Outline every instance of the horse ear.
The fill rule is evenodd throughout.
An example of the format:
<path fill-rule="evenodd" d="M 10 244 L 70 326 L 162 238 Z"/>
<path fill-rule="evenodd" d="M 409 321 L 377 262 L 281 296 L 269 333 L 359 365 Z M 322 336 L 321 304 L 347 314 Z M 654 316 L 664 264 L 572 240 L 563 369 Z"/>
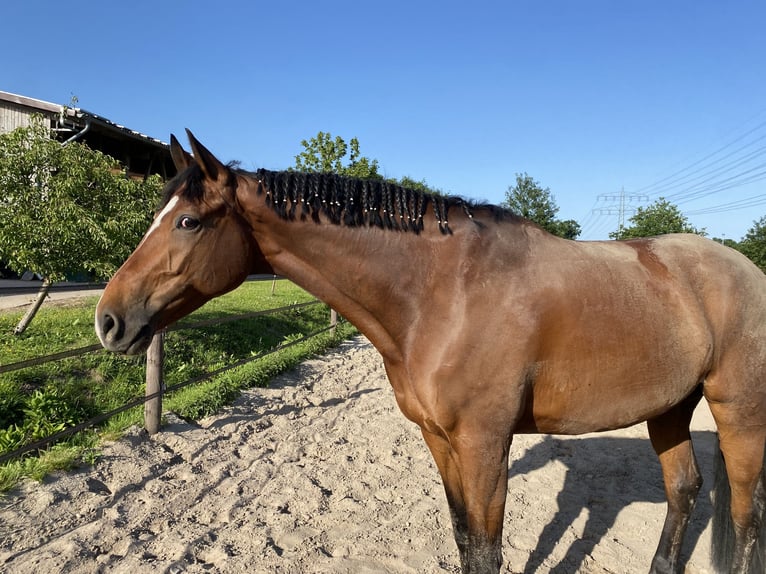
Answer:
<path fill-rule="evenodd" d="M 186 131 L 189 139 L 191 148 L 196 162 L 202 170 L 206 177 L 211 180 L 216 181 L 226 173 L 227 167 L 223 164 L 195 138 L 191 132 L 187 129 Z"/>
<path fill-rule="evenodd" d="M 185 151 L 176 137 L 171 133 L 170 140 L 170 151 L 172 160 L 178 172 L 182 171 L 191 165 L 194 161 L 193 157 L 189 153 Z"/>

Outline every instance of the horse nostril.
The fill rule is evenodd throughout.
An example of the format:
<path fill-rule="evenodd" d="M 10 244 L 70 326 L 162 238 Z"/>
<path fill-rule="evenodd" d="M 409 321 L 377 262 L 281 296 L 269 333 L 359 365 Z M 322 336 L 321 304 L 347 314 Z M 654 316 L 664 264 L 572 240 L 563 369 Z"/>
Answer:
<path fill-rule="evenodd" d="M 123 337 L 124 329 L 124 324 L 116 315 L 106 310 L 100 317 L 100 332 L 102 340 L 114 342 L 119 340 Z"/>
<path fill-rule="evenodd" d="M 115 325 L 115 321 L 113 317 L 109 314 L 105 314 L 102 320 L 102 328 L 104 333 L 107 334 L 113 329 Z"/>

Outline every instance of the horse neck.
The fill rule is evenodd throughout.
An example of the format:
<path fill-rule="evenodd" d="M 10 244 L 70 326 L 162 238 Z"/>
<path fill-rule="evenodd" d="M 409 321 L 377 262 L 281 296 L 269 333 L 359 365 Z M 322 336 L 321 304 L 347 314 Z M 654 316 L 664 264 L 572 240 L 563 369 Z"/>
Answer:
<path fill-rule="evenodd" d="M 430 263 L 425 259 L 431 251 L 429 244 L 437 230 L 425 231 L 419 234 L 380 229 L 376 227 L 352 227 L 298 217 L 288 221 L 276 214 L 260 197 L 245 210 L 246 219 L 250 221 L 254 237 L 264 257 L 276 274 L 284 276 L 325 302 L 356 326 L 376 346 L 383 356 L 395 361 L 400 359 L 410 324 L 418 311 L 416 303 L 420 299 L 413 293 L 422 288 L 413 273 L 413 266 L 422 265 L 421 272 L 426 273 Z"/>

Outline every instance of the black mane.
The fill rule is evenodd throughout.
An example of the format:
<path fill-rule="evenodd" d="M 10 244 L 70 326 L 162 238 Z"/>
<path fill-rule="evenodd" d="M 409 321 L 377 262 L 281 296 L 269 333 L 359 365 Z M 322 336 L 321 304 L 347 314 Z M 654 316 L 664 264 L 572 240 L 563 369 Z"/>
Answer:
<path fill-rule="evenodd" d="M 182 198 L 189 201 L 196 202 L 202 199 L 205 194 L 204 182 L 205 178 L 203 170 L 195 163 L 185 169 L 181 170 L 165 184 L 159 208 L 163 207 L 168 203 L 170 199 L 185 182 L 185 186 L 180 194 Z M 234 175 L 232 171 L 230 184 L 234 185 Z M 234 164 L 229 165 L 231 168 Z"/>
<path fill-rule="evenodd" d="M 474 203 L 459 197 L 438 195 L 408 188 L 380 179 L 363 179 L 347 177 L 329 173 L 310 173 L 291 171 L 272 171 L 261 169 L 255 172 L 231 170 L 233 180 L 235 172 L 259 181 L 258 193 L 265 193 L 267 204 L 281 217 L 287 220 L 310 217 L 317 222 L 321 214 L 334 224 L 350 226 L 374 226 L 382 228 L 419 233 L 424 227 L 424 219 L 430 204 L 440 230 L 443 234 L 451 234 L 449 223 L 450 210 L 458 209 L 471 220 L 477 210 L 489 212 L 495 220 L 517 218 L 512 212 L 497 206 Z M 204 174 L 198 165 L 193 164 L 168 181 L 164 189 L 161 207 L 165 205 L 173 194 L 184 184 L 181 194 L 184 199 L 197 202 L 205 195 Z"/>
<path fill-rule="evenodd" d="M 423 220 L 430 203 L 441 233 L 450 234 L 449 219 L 450 209 L 458 209 L 471 220 L 475 209 L 489 210 L 497 220 L 513 215 L 507 210 L 494 206 L 476 204 L 459 197 L 438 195 L 408 188 L 380 179 L 363 179 L 347 177 L 329 173 L 309 173 L 290 171 L 271 171 L 262 169 L 248 175 L 260 181 L 259 191 L 266 194 L 267 203 L 284 219 L 304 218 L 309 216 L 316 221 L 321 213 L 334 224 L 350 226 L 370 226 L 419 233 L 424 227 Z"/>

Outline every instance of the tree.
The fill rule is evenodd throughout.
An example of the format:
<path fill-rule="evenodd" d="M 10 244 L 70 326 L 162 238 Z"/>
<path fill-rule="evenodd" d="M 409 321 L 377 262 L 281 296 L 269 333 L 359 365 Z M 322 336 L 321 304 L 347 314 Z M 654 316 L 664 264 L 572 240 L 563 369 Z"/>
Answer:
<path fill-rule="evenodd" d="M 36 306 L 30 310 L 33 315 L 46 293 L 50 282 L 64 280 L 69 273 L 84 271 L 98 278 L 109 277 L 132 251 L 151 221 L 151 216 L 159 196 L 161 181 L 157 175 L 142 181 L 129 180 L 118 161 L 75 141 L 64 146 L 51 138 L 42 118 L 36 117 L 29 126 L 0 136 L 0 259 L 15 272 L 33 271 L 44 277 L 44 289 Z M 20 324 L 15 331 L 22 332 L 26 325 Z"/>
<path fill-rule="evenodd" d="M 766 216 L 762 216 L 760 220 L 754 221 L 753 225 L 742 240 L 739 243 L 737 249 L 754 262 L 762 271 L 766 272 Z"/>
<path fill-rule="evenodd" d="M 739 251 L 740 249 L 740 245 L 737 241 L 727 238 L 712 237 L 711 240 L 715 242 L 726 246 Z"/>
<path fill-rule="evenodd" d="M 548 187 L 543 189 L 538 182 L 525 173 L 516 175 L 516 184 L 508 188 L 503 205 L 509 208 L 517 214 L 536 223 L 541 227 L 551 233 L 567 239 L 574 239 L 581 234 L 581 226 L 574 220 L 560 220 L 556 218 L 559 209 Z"/>
<path fill-rule="evenodd" d="M 440 189 L 433 188 L 427 183 L 425 179 L 416 180 L 408 176 L 404 176 L 399 179 L 391 178 L 389 181 L 408 189 L 424 193 L 438 195 L 445 195 Z"/>
<path fill-rule="evenodd" d="M 378 161 L 360 155 L 358 138 L 352 138 L 348 144 L 340 137 L 332 138 L 332 134 L 319 131 L 318 135 L 308 140 L 300 141 L 305 150 L 297 155 L 294 169 L 298 171 L 311 172 L 334 173 L 345 176 L 367 179 L 384 179 L 378 172 Z M 399 179 L 393 178 L 384 178 L 389 182 L 417 191 L 433 194 L 443 195 L 442 191 L 429 186 L 425 180 L 417 180 L 407 175 Z M 343 161 L 348 153 L 348 162 L 345 166 Z"/>
<path fill-rule="evenodd" d="M 703 229 L 698 229 L 691 225 L 688 220 L 676 205 L 661 197 L 657 201 L 645 207 L 639 207 L 629 221 L 633 224 L 627 227 L 623 226 L 616 231 L 609 234 L 612 239 L 624 239 L 654 236 L 673 233 L 692 233 L 705 236 L 707 232 Z"/>
<path fill-rule="evenodd" d="M 309 140 L 302 140 L 301 144 L 305 149 L 295 157 L 295 169 L 299 171 L 330 173 L 354 177 L 367 178 L 380 178 L 378 171 L 378 162 L 360 155 L 358 138 L 352 138 L 348 144 L 339 136 L 333 138 L 330 133 L 320 131 L 317 135 Z M 347 155 L 347 164 L 343 163 Z"/>

